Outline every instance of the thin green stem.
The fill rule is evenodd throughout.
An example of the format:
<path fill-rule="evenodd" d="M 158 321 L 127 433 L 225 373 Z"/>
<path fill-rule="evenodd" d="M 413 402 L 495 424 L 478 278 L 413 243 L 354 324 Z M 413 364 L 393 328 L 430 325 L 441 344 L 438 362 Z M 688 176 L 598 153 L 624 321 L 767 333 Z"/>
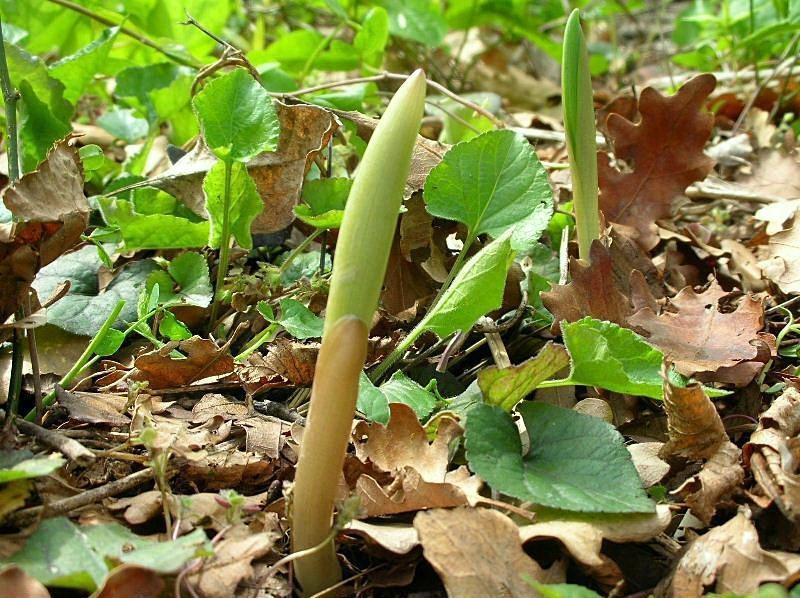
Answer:
<path fill-rule="evenodd" d="M 321 40 L 317 46 L 308 57 L 298 78 L 301 85 L 311 70 L 316 59 L 319 55 L 341 31 L 341 25 L 337 25 L 331 33 Z"/>
<path fill-rule="evenodd" d="M 273 323 L 262 331 L 251 340 L 248 344 L 239 354 L 234 357 L 234 361 L 238 363 L 242 362 L 265 342 L 271 339 L 270 338 L 276 334 L 280 324 Z"/>
<path fill-rule="evenodd" d="M 553 388 L 569 386 L 575 386 L 575 383 L 569 379 L 558 379 L 554 380 L 550 380 L 544 381 L 540 383 L 536 386 L 537 389 L 546 388 Z"/>
<path fill-rule="evenodd" d="M 121 25 L 121 21 L 116 22 L 111 19 L 94 12 L 86 7 L 69 0 L 48 0 L 48 1 L 83 15 L 95 21 L 110 27 L 116 26 L 120 28 L 120 32 L 134 39 L 140 43 L 162 54 L 174 62 L 186 66 L 193 68 L 198 69 L 203 67 L 203 63 L 193 57 L 186 57 L 161 47 L 154 41 L 142 34 Z"/>
<path fill-rule="evenodd" d="M 7 143 L 7 152 L 9 179 L 13 185 L 20 177 L 20 167 L 16 105 L 19 98 L 19 93 L 13 86 L 9 73 L 2 32 L 2 23 L 0 19 L 0 80 L 5 108 Z"/>
<path fill-rule="evenodd" d="M 211 315 L 209 325 L 213 331 L 216 321 L 220 296 L 227 274 L 230 257 L 231 227 L 230 216 L 231 194 L 232 161 L 228 158 L 224 164 L 225 168 L 224 172 L 223 211 L 219 259 L 215 285 L 214 300 L 212 303 Z"/>
<path fill-rule="evenodd" d="M 425 319 L 419 323 L 369 375 L 370 379 L 374 382 L 378 382 L 389 369 L 399 360 L 404 356 L 424 330 Z"/>
<path fill-rule="evenodd" d="M 428 310 L 430 313 L 450 286 L 453 280 L 460 270 L 464 263 L 475 238 L 473 236 L 469 236 L 465 241 L 462 248 L 457 256 L 455 261 L 446 278 L 436 295 Z"/>
<path fill-rule="evenodd" d="M 321 234 L 326 231 L 324 229 L 317 229 L 309 235 L 296 247 L 290 252 L 279 268 L 279 273 L 282 274 L 287 270 L 289 266 L 294 260 L 299 255 Z"/>
<path fill-rule="evenodd" d="M 58 386 L 65 387 L 70 386 L 81 372 L 90 362 L 94 355 L 95 351 L 100 344 L 119 316 L 125 304 L 125 300 L 120 300 L 106 319 L 97 333 L 71 369 L 64 375 L 58 383 Z M 48 407 L 55 403 L 56 397 L 55 389 L 47 395 L 42 402 L 44 407 Z M 33 409 L 24 417 L 28 421 L 33 421 L 36 417 L 37 409 Z"/>

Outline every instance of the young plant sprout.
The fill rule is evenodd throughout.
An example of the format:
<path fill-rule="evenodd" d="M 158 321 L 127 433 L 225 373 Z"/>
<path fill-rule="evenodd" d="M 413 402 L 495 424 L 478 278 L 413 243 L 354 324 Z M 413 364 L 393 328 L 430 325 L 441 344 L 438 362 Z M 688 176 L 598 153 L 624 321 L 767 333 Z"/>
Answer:
<path fill-rule="evenodd" d="M 591 242 L 599 237 L 598 180 L 595 118 L 593 106 L 593 98 L 588 53 L 580 22 L 579 10 L 575 9 L 570 15 L 566 27 L 563 45 L 562 72 L 562 93 L 563 115 L 572 181 L 577 233 L 580 257 L 588 261 Z"/>
<path fill-rule="evenodd" d="M 308 551 L 295 561 L 295 574 L 305 594 L 316 594 L 340 582 L 341 572 L 336 556 L 331 529 L 335 493 L 342 469 L 355 410 L 360 375 L 365 361 L 368 333 L 378 303 L 414 146 L 423 115 L 426 81 L 424 73 L 418 69 L 396 92 L 374 132 L 357 172 L 348 199 L 338 239 L 321 347 L 317 361 L 307 425 L 303 438 L 296 473 L 291 509 L 293 551 Z"/>

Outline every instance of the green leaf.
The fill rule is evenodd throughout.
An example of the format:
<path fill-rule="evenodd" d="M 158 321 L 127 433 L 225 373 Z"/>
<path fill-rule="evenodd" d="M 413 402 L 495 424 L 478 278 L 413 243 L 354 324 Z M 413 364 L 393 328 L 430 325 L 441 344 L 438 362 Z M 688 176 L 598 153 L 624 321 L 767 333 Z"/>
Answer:
<path fill-rule="evenodd" d="M 346 202 L 352 183 L 352 179 L 344 178 L 330 178 L 307 181 L 304 185 L 302 193 L 302 199 L 305 203 L 297 206 L 294 210 L 297 217 L 302 221 L 317 228 L 325 229 L 340 228 Z"/>
<path fill-rule="evenodd" d="M 155 123 L 158 117 L 158 113 L 155 103 L 155 94 L 161 90 L 166 90 L 177 80 L 192 76 L 192 70 L 170 63 L 157 63 L 144 66 L 136 66 L 127 68 L 117 74 L 116 80 L 115 95 L 122 98 L 137 100 L 129 103 L 142 109 L 150 123 Z M 174 98 L 186 104 L 187 96 Z"/>
<path fill-rule="evenodd" d="M 392 35 L 421 43 L 431 48 L 437 47 L 442 43 L 447 32 L 447 24 L 437 4 L 429 0 L 380 0 L 377 4 L 385 8 L 389 17 L 389 29 Z"/>
<path fill-rule="evenodd" d="M 537 388 L 539 384 L 570 364 L 568 352 L 561 346 L 548 342 L 536 356 L 517 366 L 500 369 L 496 366 L 492 366 L 485 368 L 478 373 L 478 383 L 486 403 L 492 405 L 501 407 L 505 411 L 510 412 L 516 404 Z"/>
<path fill-rule="evenodd" d="M 5 450 L 0 452 L 0 484 L 23 479 L 29 479 L 48 475 L 63 465 L 66 461 L 58 454 L 51 454 L 47 456 L 35 456 L 28 450 Z"/>
<path fill-rule="evenodd" d="M 596 386 L 619 393 L 657 398 L 663 398 L 663 381 L 661 375 L 663 355 L 660 351 L 650 345 L 641 337 L 632 331 L 612 323 L 593 319 L 588 317 L 573 323 L 562 323 L 563 338 L 572 360 L 572 366 L 569 378 L 574 384 Z"/>
<path fill-rule="evenodd" d="M 186 252 L 173 259 L 168 266 L 168 271 L 175 283 L 175 288 L 167 290 L 166 296 L 163 288 L 161 292 L 166 304 L 171 306 L 178 304 L 192 305 L 206 308 L 210 303 L 212 296 L 212 288 L 209 273 L 208 263 L 205 257 L 201 254 L 193 252 Z"/>
<path fill-rule="evenodd" d="M 210 226 L 207 221 L 195 222 L 169 214 L 140 214 L 135 212 L 132 203 L 126 200 L 100 197 L 98 201 L 102 216 L 108 225 L 119 227 L 126 250 L 147 249 L 178 249 L 204 247 L 208 242 Z"/>
<path fill-rule="evenodd" d="M 264 52 L 258 55 L 259 62 L 277 62 L 282 69 L 293 75 L 299 75 L 309 66 L 316 69 L 328 71 L 345 71 L 354 69 L 359 67 L 361 58 L 357 49 L 339 40 L 334 39 L 329 43 L 321 33 L 311 29 L 298 29 L 280 37 L 266 48 Z"/>
<path fill-rule="evenodd" d="M 116 523 L 78 527 L 66 518 L 59 517 L 44 520 L 33 535 L 28 538 L 24 547 L 2 563 L 15 563 L 28 574 L 48 586 L 83 590 L 91 592 L 101 585 L 110 569 L 110 560 L 141 565 L 165 574 L 175 574 L 189 560 L 210 554 L 210 545 L 203 531 L 199 530 L 170 542 L 156 542 L 137 536 L 126 528 Z"/>
<path fill-rule="evenodd" d="M 438 302 L 420 323 L 417 328 L 431 331 L 443 338 L 457 331 L 468 331 L 480 317 L 501 306 L 508 269 L 513 259 L 510 236 L 506 234 L 484 247 L 467 261 Z"/>
<path fill-rule="evenodd" d="M 287 286 L 304 278 L 310 279 L 316 275 L 319 271 L 321 258 L 319 251 L 312 251 L 303 253 L 295 257 L 287 268 L 280 274 L 280 280 L 282 285 Z M 331 271 L 332 264 L 330 254 L 326 251 L 324 263 L 323 274 Z M 282 254 L 278 261 L 279 266 L 289 253 Z"/>
<path fill-rule="evenodd" d="M 79 154 L 85 172 L 90 172 L 98 170 L 104 166 L 106 160 L 103 150 L 98 145 L 92 144 L 79 147 Z"/>
<path fill-rule="evenodd" d="M 77 335 L 94 336 L 111 313 L 119 300 L 125 300 L 126 304 L 120 315 L 120 320 L 130 322 L 137 320 L 136 306 L 138 298 L 149 274 L 158 267 L 154 262 L 146 259 L 132 262 L 119 269 L 114 277 L 100 294 L 98 276 L 102 263 L 94 246 L 86 246 L 75 252 L 63 255 L 40 270 L 32 284 L 40 297 L 49 297 L 60 283 L 68 279 L 71 283 L 69 293 L 48 309 L 48 323 Z"/>
<path fill-rule="evenodd" d="M 123 140 L 129 143 L 133 143 L 146 137 L 149 131 L 149 125 L 147 120 L 135 116 L 134 109 L 113 108 L 99 117 L 97 122 L 99 126 L 115 137 Z"/>
<path fill-rule="evenodd" d="M 23 80 L 17 85 L 20 96 L 18 106 L 20 111 L 19 118 L 19 136 L 21 144 L 21 156 L 23 173 L 33 171 L 44 159 L 54 143 L 71 132 L 71 126 L 68 119 L 61 119 L 54 113 L 52 105 L 42 101 L 28 80 Z"/>
<path fill-rule="evenodd" d="M 272 100 L 264 88 L 244 69 L 237 68 L 210 82 L 193 98 L 193 106 L 209 149 L 222 160 L 246 161 L 263 152 L 276 150 L 280 129 L 280 124 Z"/>
<path fill-rule="evenodd" d="M 65 87 L 64 97 L 72 103 L 76 103 L 83 93 L 86 87 L 93 79 L 95 75 L 106 72 L 108 55 L 119 32 L 119 27 L 113 27 L 103 31 L 99 37 L 75 53 L 60 60 L 51 65 L 50 70 L 51 75 L 62 82 Z"/>
<path fill-rule="evenodd" d="M 301 340 L 309 338 L 318 338 L 322 336 L 323 328 L 323 319 L 319 317 L 298 301 L 290 298 L 283 298 L 280 303 L 281 316 L 279 322 L 293 337 Z"/>
<path fill-rule="evenodd" d="M 437 397 L 429 388 L 425 388 L 398 371 L 394 373 L 390 379 L 376 388 L 365 374 L 360 379 L 357 407 L 368 419 L 384 424 L 388 423 L 390 412 L 388 407 L 390 403 L 402 403 L 412 408 L 420 421 L 429 416 L 436 406 Z"/>
<path fill-rule="evenodd" d="M 262 300 L 258 302 L 256 307 L 258 312 L 269 322 L 276 322 L 274 312 L 270 304 Z"/>
<path fill-rule="evenodd" d="M 239 162 L 234 162 L 231 166 L 229 217 L 231 234 L 235 237 L 240 246 L 248 249 L 252 248 L 252 238 L 250 230 L 251 223 L 264 210 L 264 204 L 245 165 Z M 222 238 L 222 228 L 224 213 L 225 165 L 224 161 L 218 161 L 208 172 L 203 182 L 203 188 L 206 198 L 206 208 L 209 215 L 210 231 L 209 229 L 208 245 L 215 248 L 219 248 Z"/>
<path fill-rule="evenodd" d="M 487 233 L 496 238 L 511 229 L 514 249 L 530 248 L 546 228 L 553 210 L 553 199 L 546 172 L 537 157 L 531 145 L 520 134 L 507 130 L 487 132 L 469 141 L 456 145 L 445 154 L 444 158 L 430 173 L 424 186 L 424 197 L 428 210 L 432 215 L 464 223 L 468 229 L 467 245 L 478 235 Z"/>
<path fill-rule="evenodd" d="M 176 316 L 170 311 L 167 310 L 163 312 L 163 317 L 159 324 L 159 333 L 170 340 L 175 341 L 185 340 L 192 337 L 192 333 L 184 323 L 178 320 Z"/>
<path fill-rule="evenodd" d="M 123 344 L 126 335 L 122 331 L 114 329 L 109 329 L 103 336 L 103 337 L 95 348 L 94 353 L 99 356 L 109 356 L 115 354 Z"/>
<path fill-rule="evenodd" d="M 518 409 L 524 421 L 530 448 L 524 456 L 518 429 L 511 416 L 500 408 L 488 405 L 479 405 L 468 410 L 466 426 L 466 451 L 470 468 L 495 490 L 507 495 L 546 507 L 569 511 L 604 513 L 651 513 L 656 507 L 644 491 L 622 436 L 610 425 L 599 419 L 549 404 L 528 402 L 520 405 Z"/>
<path fill-rule="evenodd" d="M 371 7 L 363 18 L 360 29 L 356 34 L 353 40 L 353 45 L 359 52 L 364 63 L 373 67 L 379 67 L 383 61 L 383 53 L 389 38 L 389 19 L 387 11 L 380 7 Z"/>
<path fill-rule="evenodd" d="M 592 590 L 578 585 L 570 584 L 543 584 L 539 583 L 534 580 L 528 580 L 532 587 L 540 594 L 542 598 L 601 598 L 601 596 Z"/>

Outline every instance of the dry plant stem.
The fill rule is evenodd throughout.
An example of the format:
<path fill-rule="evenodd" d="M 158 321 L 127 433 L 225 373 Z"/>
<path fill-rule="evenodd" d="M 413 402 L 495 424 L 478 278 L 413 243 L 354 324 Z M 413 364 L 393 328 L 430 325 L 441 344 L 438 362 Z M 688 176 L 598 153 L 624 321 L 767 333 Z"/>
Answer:
<path fill-rule="evenodd" d="M 26 331 L 31 369 L 33 380 L 36 415 L 36 423 L 40 423 L 44 412 L 43 397 L 42 398 L 40 367 L 39 363 L 38 346 L 36 340 L 36 332 L 35 328 L 28 328 Z M 27 299 L 26 314 L 31 314 L 31 293 L 29 292 Z"/>
<path fill-rule="evenodd" d="M 324 380 L 325 384 L 314 384 L 307 426 L 304 435 L 295 480 L 292 509 L 293 551 L 300 552 L 320 545 L 330 533 L 335 494 L 340 479 L 358 393 L 359 379 L 366 356 L 368 333 L 367 326 L 358 318 L 345 316 L 331 329 L 322 345 L 316 365 L 315 380 Z M 305 593 L 316 593 L 336 584 L 342 578 L 334 544 L 331 537 L 325 546 L 298 560 L 295 566 L 295 573 Z"/>
<path fill-rule="evenodd" d="M 274 97 L 284 100 L 315 92 L 333 88 L 372 82 L 378 82 L 390 80 L 407 80 L 411 75 L 389 72 L 385 71 L 375 75 L 348 79 L 326 83 L 301 89 L 290 93 L 270 93 Z M 485 117 L 498 128 L 505 128 L 505 123 L 483 107 L 456 94 L 437 82 L 427 79 L 427 85 L 447 97 Z"/>
<path fill-rule="evenodd" d="M 86 7 L 69 0 L 47 0 L 50 2 L 74 11 L 109 27 L 120 27 L 120 32 L 134 39 L 140 43 L 157 51 L 176 63 L 193 68 L 199 68 L 203 66 L 201 62 L 196 60 L 191 60 L 177 54 L 174 54 L 163 48 L 155 42 L 142 34 L 120 25 L 119 23 L 96 13 Z"/>
<path fill-rule="evenodd" d="M 26 435 L 34 437 L 43 444 L 60 452 L 66 457 L 81 466 L 87 466 L 96 459 L 95 454 L 77 441 L 71 438 L 65 436 L 56 431 L 43 428 L 33 423 L 17 418 L 15 424 L 19 431 Z"/>
<path fill-rule="evenodd" d="M 94 489 L 83 491 L 77 495 L 56 501 L 48 505 L 32 507 L 18 511 L 9 516 L 7 523 L 16 526 L 20 526 L 28 524 L 46 512 L 50 516 L 54 516 L 66 514 L 74 510 L 94 503 L 98 503 L 105 498 L 116 496 L 139 486 L 153 479 L 153 475 L 151 469 L 144 469 Z"/>

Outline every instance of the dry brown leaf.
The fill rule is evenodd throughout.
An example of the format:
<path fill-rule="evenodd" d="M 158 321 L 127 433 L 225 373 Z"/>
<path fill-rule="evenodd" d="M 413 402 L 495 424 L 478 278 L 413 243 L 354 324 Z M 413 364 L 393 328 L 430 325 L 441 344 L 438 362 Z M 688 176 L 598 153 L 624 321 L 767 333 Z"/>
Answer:
<path fill-rule="evenodd" d="M 614 156 L 632 166 L 631 172 L 622 172 L 610 166 L 610 156 L 603 152 L 599 153 L 600 208 L 608 221 L 631 227 L 639 233 L 637 241 L 647 250 L 652 249 L 659 241 L 655 228 L 655 220 L 670 217 L 672 201 L 683 193 L 690 184 L 704 178 L 713 168 L 713 160 L 704 154 L 703 150 L 712 130 L 713 116 L 705 110 L 705 101 L 716 85 L 713 75 L 706 74 L 695 77 L 682 86 L 674 96 L 665 97 L 653 88 L 646 88 L 640 96 L 638 110 L 642 118 L 637 125 L 618 114 L 611 114 L 606 123 L 609 140 L 613 142 Z"/>
<path fill-rule="evenodd" d="M 701 379 L 744 384 L 753 379 L 770 355 L 762 360 L 758 347 L 761 342 L 759 335 L 764 323 L 764 309 L 761 301 L 750 296 L 745 296 L 734 312 L 726 313 L 720 310 L 720 301 L 729 295 L 714 281 L 711 286 L 701 293 L 696 293 L 691 287 L 686 287 L 667 303 L 667 308 L 657 315 L 651 307 L 642 308 L 628 319 L 628 323 L 639 330 L 673 362 L 680 373 L 687 376 L 702 374 Z M 735 367 L 743 363 L 746 370 Z"/>
<path fill-rule="evenodd" d="M 357 520 L 352 520 L 345 529 L 347 533 L 359 536 L 397 555 L 406 555 L 419 545 L 419 538 L 416 530 L 411 524 L 399 523 L 393 523 L 375 524 Z"/>
<path fill-rule="evenodd" d="M 670 470 L 670 465 L 659 457 L 659 453 L 664 444 L 660 442 L 643 442 L 626 446 L 629 452 L 635 467 L 644 487 L 648 488 L 660 482 Z"/>
<path fill-rule="evenodd" d="M 252 533 L 246 525 L 239 524 L 228 530 L 221 541 L 214 546 L 214 557 L 204 560 L 200 571 L 188 577 L 188 582 L 206 598 L 228 598 L 233 596 L 238 585 L 253 575 L 252 561 L 269 553 L 279 537 L 278 533 L 270 532 Z"/>
<path fill-rule="evenodd" d="M 420 263 L 424 262 L 430 257 L 431 251 L 433 218 L 426 209 L 422 194 L 416 193 L 404 203 L 406 211 L 401 214 L 399 228 L 401 254 L 406 261 Z"/>
<path fill-rule="evenodd" d="M 562 320 L 573 322 L 587 316 L 610 321 L 624 326 L 632 312 L 629 300 L 623 292 L 615 275 L 613 261 L 609 250 L 599 239 L 592 242 L 590 253 L 590 263 L 570 257 L 569 269 L 572 281 L 565 285 L 553 285 L 550 291 L 540 293 L 545 307 L 554 315 L 554 330 Z"/>
<path fill-rule="evenodd" d="M 760 417 L 758 426 L 743 449 L 745 462 L 753 473 L 759 492 L 775 503 L 783 514 L 792 521 L 800 522 L 800 448 L 800 392 L 793 388 L 787 388 Z"/>
<path fill-rule="evenodd" d="M 262 491 L 274 473 L 276 465 L 274 461 L 266 459 L 261 456 L 239 450 L 234 450 L 206 454 L 202 452 L 195 456 L 184 455 L 186 461 L 181 465 L 181 474 L 184 480 L 190 481 L 207 490 L 218 490 L 234 488 L 241 492 Z"/>
<path fill-rule="evenodd" d="M 535 594 L 529 581 L 544 583 L 560 583 L 564 581 L 563 567 L 558 562 L 548 570 L 544 569 L 523 551 L 519 528 L 511 519 L 497 511 L 480 508 L 459 508 L 450 510 L 438 509 L 417 514 L 414 521 L 426 559 L 441 577 L 449 596 L 464 598 L 510 597 L 528 598 Z"/>
<path fill-rule="evenodd" d="M 762 549 L 756 528 L 751 521 L 749 510 L 739 511 L 735 517 L 723 525 L 716 527 L 693 542 L 678 563 L 668 594 L 677 598 L 690 598 L 703 596 L 707 588 L 722 593 L 746 594 L 756 591 L 761 584 L 772 581 L 782 582 L 795 575 L 800 567 L 800 555 Z"/>
<path fill-rule="evenodd" d="M 226 348 L 220 348 L 211 340 L 195 336 L 177 344 L 177 349 L 186 355 L 186 359 L 173 359 L 169 354 L 176 349 L 175 343 L 169 343 L 160 349 L 139 356 L 135 361 L 136 370 L 132 375 L 133 380 L 149 382 L 149 389 L 154 390 L 187 386 L 197 381 L 207 378 L 224 376 L 233 372 L 234 366 L 232 357 Z"/>
<path fill-rule="evenodd" d="M 80 422 L 95 424 L 103 424 L 120 427 L 127 427 L 131 422 L 130 418 L 125 414 L 126 402 L 125 398 L 117 395 L 102 393 L 69 392 L 57 386 L 56 393 L 59 404 L 67 410 L 71 419 Z"/>
<path fill-rule="evenodd" d="M 768 253 L 768 258 L 758 263 L 761 268 L 763 277 L 775 283 L 783 293 L 794 294 L 800 293 L 800 220 L 796 218 L 790 228 L 781 231 L 771 236 L 769 240 Z"/>
<path fill-rule="evenodd" d="M 338 127 L 330 112 L 320 107 L 309 105 L 287 105 L 276 103 L 277 112 L 281 123 L 279 143 L 276 151 L 261 154 L 248 163 L 248 170 L 264 203 L 264 211 L 252 222 L 251 229 L 253 233 L 268 233 L 282 230 L 294 221 L 293 209 L 298 203 L 304 177 L 316 154 L 326 147 Z M 203 144 L 197 144 L 195 148 L 158 177 L 146 181 L 147 186 L 160 188 L 180 199 L 198 215 L 206 217 L 205 202 L 202 186 L 204 176 L 217 160 Z"/>
<path fill-rule="evenodd" d="M 382 305 L 388 313 L 402 321 L 410 321 L 416 318 L 419 305 L 434 295 L 438 286 L 418 262 L 410 261 L 403 255 L 399 233 L 395 239 L 390 252 L 381 300 Z"/>
<path fill-rule="evenodd" d="M 706 394 L 700 384 L 691 384 L 685 387 L 680 387 L 671 383 L 665 374 L 664 379 L 664 408 L 667 415 L 669 441 L 663 446 L 659 456 L 665 459 L 677 456 L 687 459 L 708 459 L 717 452 L 720 446 L 729 441 L 724 425 L 714 404 Z"/>
<path fill-rule="evenodd" d="M 671 513 L 668 505 L 658 505 L 653 515 L 636 515 L 614 516 L 593 522 L 554 520 L 522 526 L 519 531 L 523 544 L 532 541 L 553 538 L 559 541 L 576 561 L 586 568 L 595 579 L 608 587 L 612 587 L 623 578 L 619 566 L 602 553 L 603 540 L 620 543 L 629 542 L 644 542 L 657 536 L 667 528 L 671 521 Z"/>
<path fill-rule="evenodd" d="M 192 408 L 192 423 L 201 424 L 216 416 L 220 416 L 224 419 L 234 421 L 248 417 L 249 412 L 246 404 L 216 393 L 209 393 L 204 395 Z"/>
<path fill-rule="evenodd" d="M 166 585 L 158 573 L 145 567 L 129 564 L 124 564 L 113 569 L 95 594 L 95 598 L 158 598 Z"/>
<path fill-rule="evenodd" d="M 453 419 L 446 417 L 440 421 L 435 439 L 430 443 L 413 410 L 405 404 L 392 403 L 390 420 L 387 426 L 376 423 L 359 422 L 352 430 L 357 459 L 377 470 L 373 473 L 363 468 L 355 483 L 355 490 L 360 497 L 367 516 L 376 516 L 406 512 L 428 508 L 461 506 L 474 503 L 482 483 L 463 466 L 454 471 L 448 471 L 449 447 L 454 439 L 461 435 L 462 429 Z"/>
<path fill-rule="evenodd" d="M 88 224 L 89 206 L 83 191 L 83 172 L 77 148 L 70 145 L 70 136 L 56 144 L 36 171 L 25 174 L 15 185 L 5 188 L 1 200 L 15 218 L 14 222 L 0 225 L 0 324 L 14 313 L 22 300 L 27 296 L 31 283 L 40 268 L 50 263 L 80 241 L 80 237 Z"/>
<path fill-rule="evenodd" d="M 249 356 L 246 364 L 237 367 L 237 374 L 248 393 L 254 394 L 260 390 L 277 387 L 294 386 L 310 386 L 313 381 L 316 359 L 319 352 L 320 343 L 304 343 L 285 338 L 279 338 L 268 345 L 266 356 L 256 352 Z"/>
<path fill-rule="evenodd" d="M 21 569 L 15 565 L 6 565 L 0 572 L 0 593 L 5 596 L 11 597 L 28 598 L 50 598 L 50 594 L 44 585 L 40 582 L 27 574 Z"/>
<path fill-rule="evenodd" d="M 718 446 L 716 451 L 703 466 L 700 472 L 687 480 L 671 493 L 682 497 L 697 518 L 708 526 L 722 500 L 737 490 L 741 485 L 744 479 L 744 472 L 741 462 L 741 449 L 731 442 L 727 441 Z"/>

